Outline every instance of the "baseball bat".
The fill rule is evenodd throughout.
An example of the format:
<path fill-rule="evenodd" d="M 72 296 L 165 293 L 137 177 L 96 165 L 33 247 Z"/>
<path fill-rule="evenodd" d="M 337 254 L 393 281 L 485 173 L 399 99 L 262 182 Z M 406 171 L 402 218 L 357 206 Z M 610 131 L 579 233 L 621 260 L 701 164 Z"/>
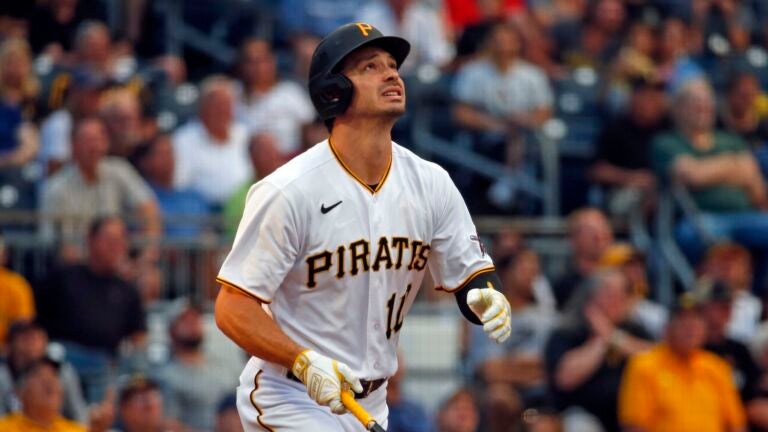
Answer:
<path fill-rule="evenodd" d="M 344 405 L 363 425 L 368 431 L 377 432 L 386 432 L 384 428 L 380 426 L 372 416 L 355 400 L 352 392 L 348 390 L 341 391 L 341 400 Z"/>

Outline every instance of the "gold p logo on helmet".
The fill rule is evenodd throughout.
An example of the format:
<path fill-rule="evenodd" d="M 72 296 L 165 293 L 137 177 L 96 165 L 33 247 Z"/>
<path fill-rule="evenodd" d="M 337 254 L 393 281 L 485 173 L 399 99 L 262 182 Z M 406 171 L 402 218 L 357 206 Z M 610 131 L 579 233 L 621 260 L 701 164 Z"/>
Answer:
<path fill-rule="evenodd" d="M 370 31 L 374 29 L 370 24 L 364 23 L 356 23 L 356 25 L 359 29 L 363 35 L 367 37 Z"/>

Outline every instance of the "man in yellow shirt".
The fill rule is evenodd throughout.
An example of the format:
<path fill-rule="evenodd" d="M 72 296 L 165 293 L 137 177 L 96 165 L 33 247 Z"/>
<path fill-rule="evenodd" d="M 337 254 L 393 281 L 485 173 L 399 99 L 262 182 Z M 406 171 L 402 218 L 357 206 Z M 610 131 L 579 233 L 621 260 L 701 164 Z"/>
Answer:
<path fill-rule="evenodd" d="M 22 405 L 21 411 L 0 418 L 0 431 L 29 432 L 85 432 L 87 427 L 66 419 L 59 413 L 63 402 L 63 391 L 58 375 L 58 364 L 46 357 L 29 366 L 24 372 L 20 378 L 17 385 L 19 398 Z"/>
<path fill-rule="evenodd" d="M 746 432 L 745 411 L 734 384 L 732 372 L 727 363 L 715 355 L 703 350 L 706 332 L 705 323 L 700 311 L 701 299 L 687 292 L 677 301 L 666 329 L 665 341 L 648 351 L 637 355 L 631 359 L 623 376 L 619 398 L 619 419 L 626 432 Z"/>
<path fill-rule="evenodd" d="M 5 267 L 6 261 L 5 243 L 0 237 L 0 348 L 5 346 L 8 329 L 13 322 L 21 320 L 31 320 L 35 315 L 35 308 L 33 296 L 31 288 L 26 279 L 21 275 L 10 270 Z"/>

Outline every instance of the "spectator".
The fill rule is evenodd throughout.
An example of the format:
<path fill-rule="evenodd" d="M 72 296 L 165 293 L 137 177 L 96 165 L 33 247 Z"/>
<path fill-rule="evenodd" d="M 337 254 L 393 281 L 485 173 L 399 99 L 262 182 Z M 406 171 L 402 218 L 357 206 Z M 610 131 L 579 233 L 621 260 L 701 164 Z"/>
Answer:
<path fill-rule="evenodd" d="M 185 430 L 176 420 L 164 417 L 164 402 L 158 383 L 142 375 L 132 375 L 121 389 L 119 399 L 119 432 L 181 432 Z"/>
<path fill-rule="evenodd" d="M 249 39 L 241 46 L 238 68 L 241 87 L 238 97 L 237 117 L 239 121 L 247 126 L 251 135 L 263 131 L 271 133 L 276 139 L 280 153 L 285 157 L 293 156 L 301 151 L 300 129 L 314 119 L 315 111 L 305 88 L 294 82 L 279 79 L 276 60 L 269 42 L 265 40 Z"/>
<path fill-rule="evenodd" d="M 553 307 L 537 303 L 534 291 L 535 280 L 540 275 L 538 255 L 532 250 L 523 248 L 513 255 L 497 260 L 503 289 L 511 307 L 512 335 L 501 345 L 486 342 L 481 328 L 474 326 L 470 329 L 471 341 L 469 356 L 471 367 L 479 376 L 486 391 L 483 405 L 487 407 L 485 431 L 507 431 L 510 425 L 519 424 L 523 410 L 534 406 L 546 400 L 546 375 L 544 365 L 544 350 L 547 339 L 556 319 Z"/>
<path fill-rule="evenodd" d="M 704 79 L 705 74 L 701 67 L 690 57 L 689 44 L 686 38 L 689 28 L 682 20 L 675 18 L 669 18 L 662 23 L 658 54 L 657 67 L 657 78 L 666 84 L 668 93 L 672 95 L 677 94 L 686 83 L 692 80 Z"/>
<path fill-rule="evenodd" d="M 706 327 L 706 341 L 703 348 L 717 355 L 727 362 L 732 370 L 733 381 L 739 392 L 744 403 L 748 403 L 754 397 L 756 384 L 761 372 L 752 357 L 747 346 L 727 336 L 726 330 L 731 318 L 732 302 L 732 294 L 726 286 L 720 281 L 703 278 L 698 282 L 695 293 L 698 297 Z"/>
<path fill-rule="evenodd" d="M 768 178 L 768 120 L 761 117 L 757 109 L 758 99 L 761 93 L 760 83 L 755 75 L 746 72 L 735 74 L 728 83 L 726 96 L 724 102 L 720 107 L 718 121 L 718 127 L 740 136 L 754 153 L 764 178 Z"/>
<path fill-rule="evenodd" d="M 292 60 L 293 64 L 289 75 L 291 80 L 298 83 L 303 87 L 308 85 L 310 67 L 312 56 L 321 39 L 315 35 L 306 33 L 292 36 L 291 47 Z M 312 141 L 313 144 L 320 141 Z"/>
<path fill-rule="evenodd" d="M 67 81 L 71 80 L 71 86 L 68 85 L 66 89 L 62 87 L 52 89 L 48 99 L 62 99 L 66 93 L 66 104 L 49 115 L 43 120 L 40 130 L 40 150 L 39 159 L 45 173 L 49 176 L 53 174 L 71 159 L 71 141 L 74 122 L 87 117 L 97 116 L 101 96 L 108 83 L 102 78 L 90 72 L 80 70 L 68 75 Z M 55 105 L 61 105 L 57 101 Z"/>
<path fill-rule="evenodd" d="M 451 394 L 440 406 L 436 416 L 437 428 L 437 432 L 477 432 L 480 418 L 477 402 L 473 394 L 467 389 L 462 388 Z"/>
<path fill-rule="evenodd" d="M 97 118 L 91 117 L 80 120 L 73 129 L 72 146 L 73 161 L 55 175 L 48 179 L 44 189 L 41 206 L 43 212 L 69 217 L 61 222 L 58 232 L 64 240 L 70 242 L 78 242 L 83 238 L 88 224 L 93 218 L 103 215 L 138 214 L 143 234 L 151 240 L 156 239 L 160 232 L 161 224 L 156 202 L 148 185 L 127 162 L 119 158 L 106 156 L 109 145 L 108 135 L 103 122 Z M 52 227 L 48 226 L 45 234 L 52 235 Z"/>
<path fill-rule="evenodd" d="M 174 173 L 174 185 L 178 188 L 189 188 L 201 194 L 212 207 L 219 209 L 240 185 L 252 176 L 251 169 L 247 161 L 247 132 L 245 126 L 235 122 L 233 111 L 235 101 L 232 83 L 228 78 L 221 76 L 213 76 L 206 79 L 201 85 L 201 93 L 198 112 L 199 118 L 188 123 L 176 130 L 172 137 L 176 162 Z"/>
<path fill-rule="evenodd" d="M 202 312 L 195 307 L 189 306 L 180 312 L 169 325 L 172 354 L 171 360 L 159 373 L 159 378 L 167 390 L 166 407 L 173 418 L 179 418 L 187 427 L 197 430 L 213 430 L 216 420 L 216 407 L 221 398 L 237 386 L 238 377 L 207 356 L 204 350 L 204 326 Z"/>
<path fill-rule="evenodd" d="M 512 172 L 518 172 L 523 165 L 524 149 L 524 132 L 539 128 L 551 116 L 552 92 L 546 77 L 541 70 L 520 58 L 521 42 L 517 29 L 507 22 L 498 21 L 490 27 L 484 43 L 486 55 L 465 64 L 459 69 L 454 80 L 452 92 L 456 101 L 453 108 L 453 114 L 458 124 L 472 132 L 476 151 L 498 160 L 504 160 Z M 496 183 L 501 190 L 492 196 L 493 204 L 503 209 L 514 205 L 515 189 L 515 178 L 504 178 Z"/>
<path fill-rule="evenodd" d="M 134 160 L 140 172 L 148 183 L 156 198 L 162 214 L 165 237 L 171 239 L 198 239 L 202 232 L 205 222 L 204 218 L 209 214 L 209 209 L 205 198 L 198 192 L 190 188 L 180 188 L 174 187 L 173 180 L 176 167 L 176 160 L 172 143 L 168 135 L 161 134 L 155 136 L 139 148 L 134 155 Z"/>
<path fill-rule="evenodd" d="M 355 21 L 355 12 L 364 4 L 364 0 L 284 0 L 279 3 L 278 10 L 278 23 L 284 35 L 307 33 L 314 35 L 325 35 L 342 25 Z"/>
<path fill-rule="evenodd" d="M 547 344 L 545 355 L 546 367 L 556 407 L 562 410 L 569 409 L 564 415 L 565 424 L 593 416 L 598 420 L 605 432 L 620 431 L 617 414 L 619 386 L 624 368 L 629 357 L 647 348 L 649 336 L 644 329 L 628 320 L 631 297 L 627 279 L 617 270 L 605 270 L 592 275 L 586 282 L 578 297 L 574 298 L 569 310 L 558 328 L 554 330 Z"/>
<path fill-rule="evenodd" d="M 674 98 L 673 111 L 676 131 L 656 136 L 653 145 L 652 161 L 656 174 L 668 183 L 679 182 L 690 189 L 692 198 L 700 210 L 699 220 L 713 240 L 730 239 L 745 246 L 760 249 L 768 248 L 768 219 L 759 209 L 766 207 L 766 187 L 756 162 L 743 141 L 737 136 L 715 129 L 714 97 L 708 82 L 701 80 L 693 80 L 681 88 Z M 703 251 L 703 242 L 692 220 L 683 219 L 676 228 L 676 238 L 691 261 L 696 262 Z"/>
<path fill-rule="evenodd" d="M 768 376 L 766 371 L 768 371 L 768 327 L 764 323 L 758 330 L 750 342 L 749 348 L 753 358 L 760 369 L 760 376 L 753 386 L 754 391 L 753 398 L 746 406 L 748 418 L 753 430 L 768 430 Z"/>
<path fill-rule="evenodd" d="M 122 277 L 128 258 L 127 230 L 124 223 L 119 217 L 97 218 L 91 222 L 88 237 L 88 257 L 86 263 L 66 266 L 50 274 L 48 279 L 39 286 L 36 297 L 40 320 L 53 340 L 59 341 L 65 346 L 67 358 L 76 368 L 82 380 L 86 398 L 90 402 L 102 400 L 111 379 L 113 364 L 117 358 L 119 345 L 123 342 L 129 342 L 135 346 L 142 346 L 146 329 L 146 324 L 140 298 L 135 286 Z"/>
<path fill-rule="evenodd" d="M 46 332 L 38 322 L 32 321 L 18 321 L 12 326 L 6 356 L 6 361 L 0 364 L 0 415 L 4 415 L 21 409 L 21 403 L 14 391 L 15 384 L 26 369 L 47 356 L 48 336 Z M 84 424 L 88 422 L 89 416 L 88 407 L 82 394 L 79 377 L 71 364 L 64 362 L 59 362 L 58 375 L 63 394 L 62 413 L 68 419 Z"/>
<path fill-rule="evenodd" d="M 626 12 L 625 5 L 619 0 L 599 0 L 589 3 L 583 22 L 567 27 L 559 27 L 560 31 L 555 33 L 561 50 L 563 62 L 568 69 L 575 69 L 581 67 L 588 67 L 601 73 L 605 72 L 609 63 L 619 52 L 620 44 L 625 28 Z"/>
<path fill-rule="evenodd" d="M 72 54 L 62 59 L 60 63 L 54 65 L 54 71 L 51 75 L 47 105 L 47 110 L 57 110 L 61 108 L 62 96 L 70 91 L 74 74 L 86 74 L 91 75 L 97 80 L 103 83 L 116 86 L 123 85 L 132 92 L 139 94 L 145 87 L 147 78 L 136 77 L 137 60 L 133 57 L 133 48 L 122 40 L 112 41 L 108 28 L 104 23 L 97 21 L 86 21 L 78 26 L 75 38 L 75 48 Z"/>
<path fill-rule="evenodd" d="M 628 111 L 606 124 L 598 137 L 596 158 L 590 170 L 590 180 L 608 188 L 608 198 L 606 204 L 611 214 L 627 215 L 631 211 L 636 211 L 645 202 L 647 208 L 656 189 L 656 177 L 652 171 L 650 158 L 652 138 L 667 127 L 664 95 L 661 84 L 640 78 L 631 81 L 633 89 Z"/>
<path fill-rule="evenodd" d="M 0 5 L 0 41 L 12 38 L 19 38 L 28 40 L 29 32 L 29 18 L 36 7 L 34 3 L 20 2 L 5 2 Z"/>
<path fill-rule="evenodd" d="M 653 27 L 644 22 L 635 22 L 630 26 L 624 43 L 617 55 L 611 71 L 611 91 L 618 94 L 613 95 L 618 101 L 611 101 L 611 108 L 623 108 L 625 104 L 624 87 L 633 80 L 641 79 L 650 83 L 661 83 L 655 78 L 657 73 L 654 58 L 657 42 Z"/>
<path fill-rule="evenodd" d="M 392 432 L 432 432 L 436 429 L 431 420 L 427 415 L 422 406 L 415 401 L 408 399 L 406 396 L 403 382 L 406 376 L 407 370 L 404 359 L 400 353 L 398 353 L 398 368 L 395 374 L 388 379 L 387 386 L 387 392 L 386 396 L 387 406 L 389 410 L 387 431 Z"/>
<path fill-rule="evenodd" d="M 457 121 L 466 128 L 482 132 L 504 134 L 520 129 L 529 129 L 538 127 L 551 116 L 552 93 L 545 75 L 537 68 L 520 59 L 521 41 L 514 25 L 498 20 L 490 29 L 484 43 L 486 56 L 465 64 L 457 73 L 453 89 L 453 94 L 457 101 L 454 111 Z"/>
<path fill-rule="evenodd" d="M 714 246 L 709 249 L 700 267 L 701 275 L 721 282 L 729 291 L 731 310 L 726 332 L 727 336 L 742 343 L 748 343 L 757 332 L 763 309 L 761 299 L 751 293 L 753 274 L 752 258 L 748 250 L 738 244 L 723 243 Z"/>
<path fill-rule="evenodd" d="M 9 269 L 6 266 L 7 257 L 6 252 L 6 248 L 4 240 L 0 236 L 0 348 L 5 346 L 7 333 L 12 323 L 22 320 L 29 320 L 35 317 L 35 307 L 32 288 L 24 276 Z"/>
<path fill-rule="evenodd" d="M 236 406 L 236 395 L 233 393 L 222 398 L 217 407 L 216 422 L 216 427 L 215 432 L 244 432 L 243 428 Z"/>
<path fill-rule="evenodd" d="M 136 70 L 136 61 L 133 57 L 132 46 L 123 40 L 118 39 L 113 41 L 110 34 L 110 30 L 104 22 L 91 20 L 83 22 L 78 26 L 75 38 L 75 47 L 71 61 L 70 69 L 84 69 L 114 83 L 126 83 L 134 86 L 141 87 L 141 82 L 131 80 Z"/>
<path fill-rule="evenodd" d="M 363 5 L 357 12 L 357 20 L 367 23 L 371 23 L 385 35 L 396 35 L 404 38 L 411 43 L 411 50 L 407 59 L 399 70 L 401 75 L 407 76 L 416 72 L 423 66 L 441 67 L 449 62 L 454 54 L 454 48 L 445 27 L 442 12 L 419 0 L 374 0 Z"/>
<path fill-rule="evenodd" d="M 33 123 L 34 117 L 35 100 L 39 91 L 39 84 L 32 71 L 30 46 L 23 39 L 6 39 L 0 46 L 0 171 L 6 171 L 10 169 L 19 169 L 36 156 L 39 145 L 37 130 Z"/>
<path fill-rule="evenodd" d="M 479 23 L 489 16 L 494 16 L 498 18 L 507 18 L 523 11 L 526 7 L 526 2 L 522 0 L 484 0 L 478 1 L 456 0 L 445 0 L 443 2 L 448 21 L 450 25 L 450 31 L 458 36 L 463 33 L 468 27 Z"/>
<path fill-rule="evenodd" d="M 65 419 L 60 413 L 63 400 L 63 392 L 58 373 L 58 363 L 45 357 L 34 362 L 25 369 L 19 379 L 17 385 L 18 396 L 21 402 L 21 411 L 0 418 L 0 430 L 7 431 L 22 431 L 41 430 L 63 432 L 86 432 L 85 425 Z"/>
<path fill-rule="evenodd" d="M 138 98 L 134 92 L 126 88 L 121 88 L 106 93 L 102 99 L 99 114 L 104 121 L 108 131 L 110 144 L 109 155 L 130 159 L 140 144 L 146 140 L 140 103 Z"/>
<path fill-rule="evenodd" d="M 629 319 L 640 325 L 655 338 L 661 338 L 668 318 L 668 312 L 665 307 L 649 299 L 650 291 L 646 266 L 645 256 L 628 243 L 613 243 L 604 253 L 600 260 L 599 267 L 604 268 L 619 268 L 630 283 L 631 301 Z"/>
<path fill-rule="evenodd" d="M 508 257 L 512 257 L 522 251 L 527 251 L 528 248 L 522 235 L 512 227 L 501 227 L 497 232 L 493 240 L 493 250 L 494 256 L 500 263 Z M 533 296 L 536 304 L 544 309 L 553 310 L 557 309 L 552 287 L 550 281 L 543 271 L 534 277 L 533 286 Z"/>
<path fill-rule="evenodd" d="M 746 431 L 745 413 L 734 384 L 730 368 L 722 359 L 702 349 L 706 336 L 706 325 L 696 300 L 688 292 L 677 301 L 668 324 L 664 341 L 649 351 L 637 355 L 630 360 L 621 385 L 619 408 L 619 417 L 626 431 L 637 432 L 678 431 Z"/>
<path fill-rule="evenodd" d="M 253 171 L 257 175 L 253 179 L 243 183 L 239 189 L 229 198 L 224 207 L 223 211 L 225 230 L 228 235 L 233 239 L 236 232 L 245 207 L 246 196 L 251 186 L 261 179 L 265 178 L 284 163 L 285 159 L 279 151 L 277 142 L 274 136 L 267 132 L 261 132 L 253 135 L 249 141 L 249 153 L 250 161 Z"/>
<path fill-rule="evenodd" d="M 613 232 L 608 220 L 602 212 L 595 208 L 583 208 L 573 212 L 568 218 L 568 234 L 571 251 L 571 256 L 567 271 L 554 283 L 553 290 L 558 310 L 563 310 L 582 281 L 586 278 L 597 268 L 600 259 L 608 248 L 613 242 Z"/>
<path fill-rule="evenodd" d="M 64 53 L 71 50 L 77 29 L 81 22 L 88 19 L 106 19 L 106 12 L 101 4 L 92 0 L 53 0 L 48 2 L 40 3 L 30 18 L 30 40 L 33 49 L 36 54 L 46 53 L 56 59 L 60 58 Z"/>

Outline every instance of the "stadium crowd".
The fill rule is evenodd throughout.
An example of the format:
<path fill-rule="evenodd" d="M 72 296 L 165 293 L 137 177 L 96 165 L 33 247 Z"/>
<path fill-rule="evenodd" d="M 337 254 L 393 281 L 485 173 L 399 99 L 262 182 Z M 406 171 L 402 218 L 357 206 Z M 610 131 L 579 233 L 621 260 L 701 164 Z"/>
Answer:
<path fill-rule="evenodd" d="M 409 112 L 396 126 L 394 140 L 419 152 L 416 129 L 504 167 L 504 175 L 491 178 L 436 153 L 431 156 L 449 170 L 474 215 L 538 216 L 543 206 L 526 178 L 543 181 L 537 147 L 544 139 L 558 142 L 561 216 L 567 220 L 568 262 L 563 272 L 551 272 L 526 235 L 506 227 L 487 239 L 513 311 L 512 337 L 501 346 L 488 342 L 479 328 L 467 325 L 461 341 L 464 387 L 447 397 L 433 415 L 404 391 L 405 366 L 389 382 L 390 432 L 571 431 L 683 432 L 768 430 L 768 323 L 765 311 L 768 251 L 768 2 L 757 0 L 301 0 L 183 1 L 30 0 L 0 2 L 0 215 L 31 214 L 34 225 L 3 217 L 0 233 L 7 238 L 27 233 L 48 256 L 44 269 L 22 274 L 0 239 L 0 431 L 241 431 L 233 395 L 242 362 L 222 359 L 206 340 L 218 254 L 202 251 L 200 265 L 212 288 L 201 296 L 189 296 L 166 264 L 184 260 L 167 245 L 229 241 L 235 234 L 249 186 L 328 135 L 306 92 L 309 60 L 320 38 L 342 23 L 360 21 L 410 40 L 413 50 L 400 71 L 410 92 Z M 676 286 L 670 305 L 661 302 L 653 285 L 658 252 L 646 244 L 636 244 L 613 224 L 634 217 L 653 227 L 660 198 L 672 190 L 685 198 L 671 234 L 697 278 L 688 286 Z M 419 111 L 432 113 L 427 123 L 415 121 Z M 422 301 L 442 302 L 427 292 Z"/>

